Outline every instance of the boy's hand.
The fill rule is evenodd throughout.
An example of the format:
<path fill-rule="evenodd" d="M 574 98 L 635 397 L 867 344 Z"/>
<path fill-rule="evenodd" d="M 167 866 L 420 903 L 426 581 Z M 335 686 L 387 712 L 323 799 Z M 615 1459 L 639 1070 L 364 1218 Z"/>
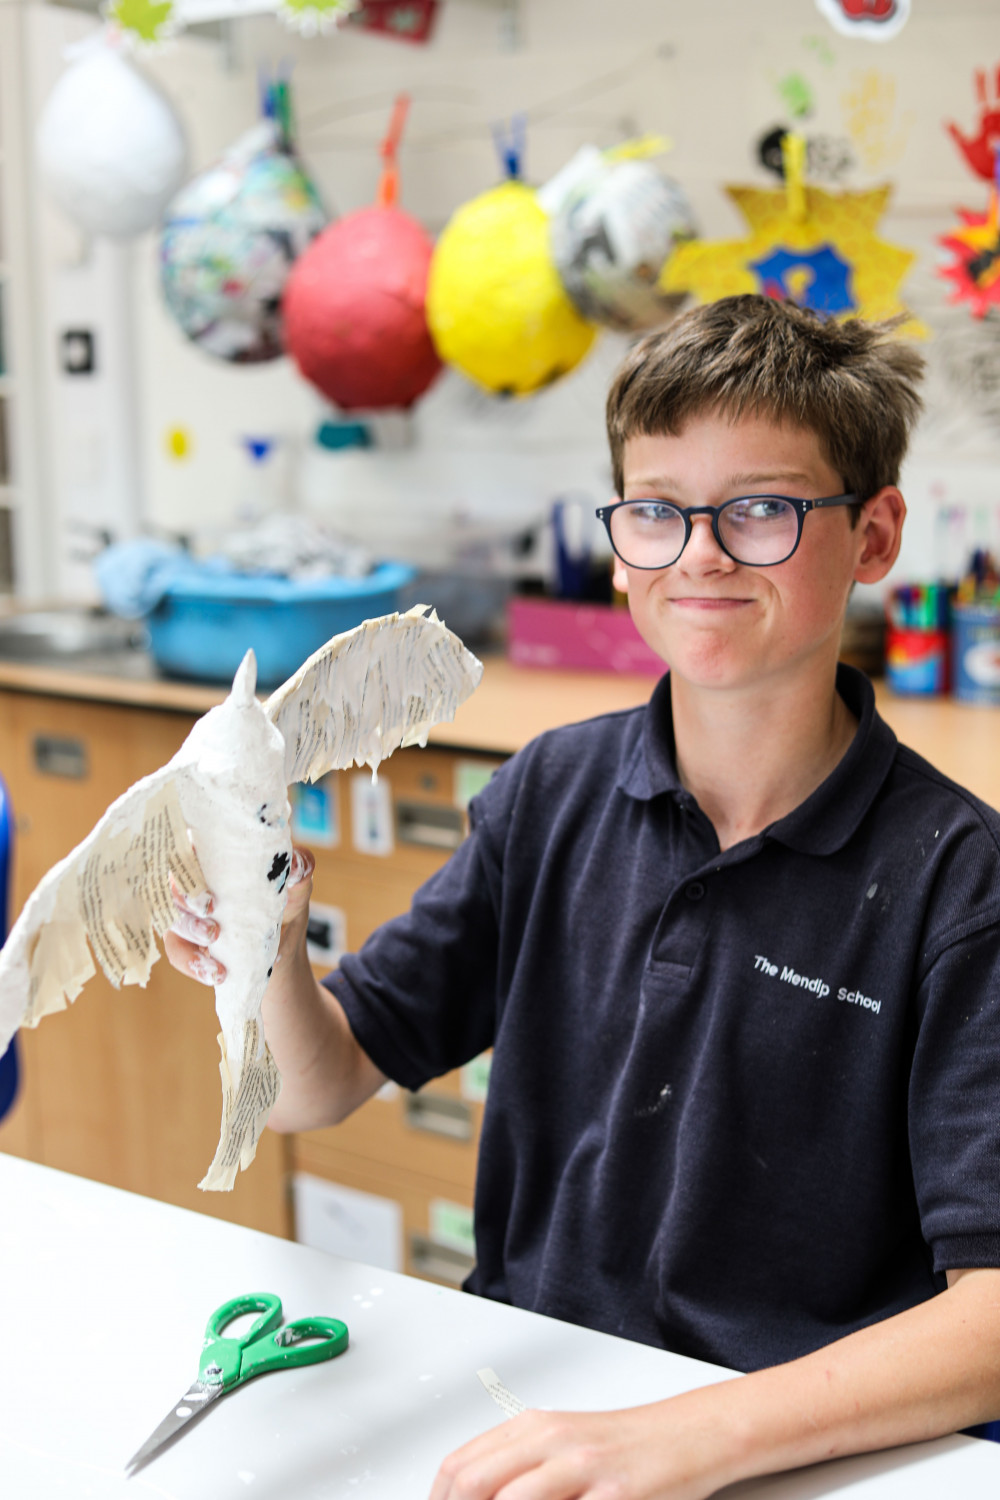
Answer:
<path fill-rule="evenodd" d="M 207 985 L 213 986 L 227 977 L 225 968 L 211 953 L 208 946 L 219 937 L 219 926 L 212 916 L 213 898 L 210 893 L 191 899 L 185 898 L 171 879 L 176 916 L 174 926 L 164 936 L 164 948 L 169 962 L 179 971 Z M 282 920 L 281 947 L 287 949 L 304 940 L 307 923 L 315 861 L 311 851 L 295 847 L 286 888 L 287 898 Z"/>
<path fill-rule="evenodd" d="M 563 1413 L 528 1411 L 477 1438 L 448 1457 L 440 1467 L 429 1500 L 608 1500 L 703 1500 L 717 1488 L 717 1482 L 707 1478 L 697 1448 L 700 1423 L 673 1419 L 674 1401 L 609 1413 Z"/>
<path fill-rule="evenodd" d="M 784 1364 L 717 1381 L 647 1406 L 607 1413 L 523 1413 L 464 1446 L 444 1460 L 429 1500 L 698 1500 L 702 1500 L 738 1480 L 954 1433 L 972 1424 L 994 1420 L 1000 1405 L 1000 1268 L 949 1270 L 947 1291 Z"/>

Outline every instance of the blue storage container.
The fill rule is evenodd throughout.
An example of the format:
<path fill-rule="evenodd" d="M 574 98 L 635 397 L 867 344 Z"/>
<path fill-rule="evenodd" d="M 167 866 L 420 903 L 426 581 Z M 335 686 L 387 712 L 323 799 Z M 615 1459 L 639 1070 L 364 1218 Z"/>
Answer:
<path fill-rule="evenodd" d="M 248 649 L 255 650 L 259 683 L 268 687 L 281 683 L 330 638 L 370 618 L 394 612 L 399 608 L 399 591 L 415 577 L 415 570 L 402 564 L 383 563 L 361 578 L 331 577 L 299 582 L 281 577 L 210 572 L 171 583 L 161 601 L 147 619 L 151 653 L 159 668 L 172 675 L 214 682 L 230 682 Z"/>

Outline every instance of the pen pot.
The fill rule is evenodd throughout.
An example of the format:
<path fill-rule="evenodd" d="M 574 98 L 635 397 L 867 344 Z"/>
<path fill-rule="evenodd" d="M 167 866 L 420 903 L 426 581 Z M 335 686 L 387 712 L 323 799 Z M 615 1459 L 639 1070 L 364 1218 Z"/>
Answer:
<path fill-rule="evenodd" d="M 954 604 L 952 612 L 952 648 L 951 652 L 953 693 L 955 698 L 963 701 L 993 705 L 1000 704 L 1000 604 L 990 603 Z"/>
<path fill-rule="evenodd" d="M 942 584 L 909 584 L 894 589 L 886 601 L 886 679 L 890 688 L 900 695 L 939 695 L 947 692 L 950 685 L 950 640 L 948 627 L 949 607 L 948 591 Z"/>
<path fill-rule="evenodd" d="M 931 695 L 947 693 L 949 685 L 949 635 L 946 629 L 895 625 L 889 622 L 886 633 L 886 680 L 891 689 L 900 695 Z"/>

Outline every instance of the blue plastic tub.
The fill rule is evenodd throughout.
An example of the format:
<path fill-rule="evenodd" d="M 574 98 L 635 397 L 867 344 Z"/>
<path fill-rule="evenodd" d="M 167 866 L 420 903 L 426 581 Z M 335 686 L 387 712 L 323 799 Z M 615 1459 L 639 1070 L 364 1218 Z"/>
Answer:
<path fill-rule="evenodd" d="M 279 577 L 220 573 L 175 581 L 147 620 L 151 654 L 161 670 L 175 676 L 215 682 L 230 682 L 249 647 L 256 653 L 259 684 L 273 687 L 292 675 L 310 655 L 332 637 L 370 618 L 397 611 L 400 590 L 414 579 L 415 570 L 402 564 L 384 563 L 362 578 L 333 577 L 299 582 Z"/>

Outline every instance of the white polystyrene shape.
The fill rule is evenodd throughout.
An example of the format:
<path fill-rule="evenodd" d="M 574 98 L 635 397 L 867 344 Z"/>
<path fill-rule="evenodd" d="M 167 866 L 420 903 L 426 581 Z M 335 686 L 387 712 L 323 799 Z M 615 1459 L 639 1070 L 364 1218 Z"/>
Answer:
<path fill-rule="evenodd" d="M 186 175 L 187 155 L 183 126 L 169 101 L 127 58 L 99 39 L 76 51 L 45 106 L 37 134 L 38 161 L 45 184 L 61 208 L 87 233 L 127 240 L 155 226 Z"/>

